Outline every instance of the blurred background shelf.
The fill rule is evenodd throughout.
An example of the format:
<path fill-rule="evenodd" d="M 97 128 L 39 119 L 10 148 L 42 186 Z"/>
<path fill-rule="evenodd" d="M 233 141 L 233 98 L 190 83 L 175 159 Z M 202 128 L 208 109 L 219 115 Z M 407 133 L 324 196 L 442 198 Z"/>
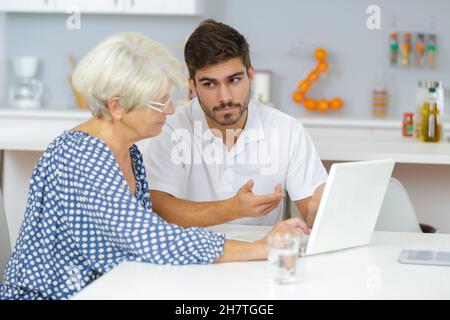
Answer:
<path fill-rule="evenodd" d="M 202 13 L 203 4 L 203 0 L 94 0 L 35 0 L 31 1 L 25 0 L 0 0 L 0 11 L 14 13 L 61 13 L 74 12 L 78 11 L 84 14 L 129 14 L 152 15 L 197 15 Z"/>

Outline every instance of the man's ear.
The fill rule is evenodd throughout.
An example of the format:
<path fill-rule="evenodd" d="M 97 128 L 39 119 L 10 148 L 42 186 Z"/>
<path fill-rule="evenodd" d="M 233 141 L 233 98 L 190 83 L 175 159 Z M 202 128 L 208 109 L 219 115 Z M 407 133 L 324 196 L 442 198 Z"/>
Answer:
<path fill-rule="evenodd" d="M 255 71 L 254 72 L 254 67 L 251 65 L 248 70 L 248 76 L 251 81 L 254 79 L 254 75 Z"/>
<path fill-rule="evenodd" d="M 197 96 L 196 88 L 196 84 L 194 79 L 190 78 L 188 80 L 189 87 L 192 92 L 193 95 L 196 96 Z"/>
<path fill-rule="evenodd" d="M 122 119 L 125 113 L 124 109 L 120 106 L 120 98 L 118 97 L 113 97 L 108 100 L 108 109 L 112 119 L 118 121 Z"/>

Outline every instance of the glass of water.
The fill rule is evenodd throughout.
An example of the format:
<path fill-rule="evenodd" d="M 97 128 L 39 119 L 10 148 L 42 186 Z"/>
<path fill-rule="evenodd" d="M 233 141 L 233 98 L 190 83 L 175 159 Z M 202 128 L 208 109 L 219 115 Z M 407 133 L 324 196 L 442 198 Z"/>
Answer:
<path fill-rule="evenodd" d="M 269 235 L 268 240 L 268 257 L 270 272 L 275 283 L 280 284 L 287 284 L 295 281 L 296 267 L 298 257 L 301 238 L 301 235 L 288 233 L 278 233 Z"/>

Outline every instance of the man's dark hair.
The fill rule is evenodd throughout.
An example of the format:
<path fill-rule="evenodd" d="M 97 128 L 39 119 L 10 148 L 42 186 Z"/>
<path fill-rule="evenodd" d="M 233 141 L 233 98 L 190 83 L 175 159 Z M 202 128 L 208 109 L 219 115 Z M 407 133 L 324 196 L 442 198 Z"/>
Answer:
<path fill-rule="evenodd" d="M 185 46 L 184 53 L 185 59 L 191 79 L 195 80 L 194 76 L 197 70 L 222 62 L 235 58 L 240 58 L 248 71 L 251 65 L 249 53 L 249 45 L 243 35 L 230 26 L 216 21 L 212 19 L 202 21 L 188 39 Z"/>

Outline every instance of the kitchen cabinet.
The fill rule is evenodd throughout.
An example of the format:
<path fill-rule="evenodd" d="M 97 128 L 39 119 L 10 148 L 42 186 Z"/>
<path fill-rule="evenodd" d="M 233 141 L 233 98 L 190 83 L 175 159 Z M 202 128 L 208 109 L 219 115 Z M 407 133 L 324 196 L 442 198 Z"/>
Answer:
<path fill-rule="evenodd" d="M 182 15 L 191 15 L 200 14 L 202 11 L 203 1 L 195 0 L 169 0 L 171 1 L 163 0 L 125 0 L 125 12 L 131 14 L 159 14 Z"/>
<path fill-rule="evenodd" d="M 19 0 L 0 0 L 0 11 L 7 12 L 42 13 L 66 13 L 68 9 L 72 7 L 79 8 L 81 13 L 112 14 L 129 14 L 152 15 L 200 15 L 203 11 L 204 0 L 94 0 L 37 0 L 33 1 Z"/>
<path fill-rule="evenodd" d="M 31 12 L 36 13 L 51 12 L 55 10 L 56 2 L 58 0 L 36 0 L 32 1 L 26 0 L 0 0 L 0 11 L 11 12 Z"/>
<path fill-rule="evenodd" d="M 96 1 L 88 0 L 56 0 L 55 11 L 58 12 L 66 13 L 69 8 L 73 7 L 79 9 L 81 13 L 122 13 L 124 8 L 124 4 L 123 0 L 94 0 Z"/>

